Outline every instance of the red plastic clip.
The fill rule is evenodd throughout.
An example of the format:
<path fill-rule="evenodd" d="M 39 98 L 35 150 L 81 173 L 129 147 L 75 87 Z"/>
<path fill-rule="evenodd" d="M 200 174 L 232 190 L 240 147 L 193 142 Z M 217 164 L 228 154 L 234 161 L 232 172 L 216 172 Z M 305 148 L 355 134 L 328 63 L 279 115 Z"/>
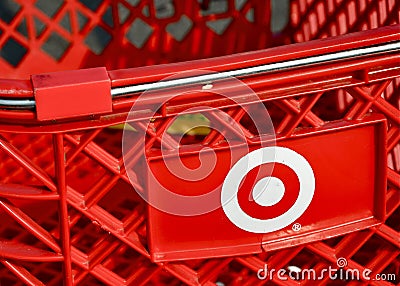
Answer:
<path fill-rule="evenodd" d="M 83 116 L 87 115 L 102 114 L 112 111 L 111 82 L 105 67 L 96 68 L 57 72 L 44 74 L 35 75 L 31 75 L 36 103 L 37 118 L 42 121 L 47 120 L 62 119 Z"/>

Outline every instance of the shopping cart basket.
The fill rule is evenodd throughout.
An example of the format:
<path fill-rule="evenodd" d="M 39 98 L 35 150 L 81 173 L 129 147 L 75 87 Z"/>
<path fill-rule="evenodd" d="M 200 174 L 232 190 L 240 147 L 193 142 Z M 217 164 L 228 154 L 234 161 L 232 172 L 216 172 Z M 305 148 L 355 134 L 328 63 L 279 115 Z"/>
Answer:
<path fill-rule="evenodd" d="M 112 0 L 31 1 L 7 0 L 0 3 L 0 185 L 0 285 L 181 285 L 255 285 L 259 284 L 284 285 L 396 285 L 399 281 L 400 133 L 399 2 L 394 0 L 294 0 L 287 3 L 287 23 L 276 26 L 277 1 L 241 0 L 166 1 Z M 199 178 L 190 172 L 210 165 L 215 164 Z M 274 196 L 264 196 L 265 186 L 276 186 L 268 189 Z M 323 275 L 332 267 L 337 275 Z"/>

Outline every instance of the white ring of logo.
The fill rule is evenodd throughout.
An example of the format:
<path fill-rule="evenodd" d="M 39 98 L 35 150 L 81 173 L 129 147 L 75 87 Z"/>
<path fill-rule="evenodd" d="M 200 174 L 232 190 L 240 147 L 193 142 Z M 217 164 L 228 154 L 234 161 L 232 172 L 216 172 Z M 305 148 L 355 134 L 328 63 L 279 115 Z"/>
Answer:
<path fill-rule="evenodd" d="M 240 159 L 232 168 L 228 173 L 222 186 L 221 201 L 223 210 L 230 221 L 238 227 L 246 231 L 254 233 L 267 233 L 279 230 L 291 224 L 303 214 L 311 203 L 314 194 L 315 186 L 315 179 L 313 171 L 307 160 L 302 156 L 296 152 L 290 149 L 282 147 L 264 147 L 251 152 Z M 237 195 L 241 181 L 250 171 L 256 167 L 268 163 L 279 163 L 285 165 L 293 170 L 297 175 L 299 182 L 299 194 L 295 202 L 289 210 L 281 215 L 270 219 L 260 219 L 251 217 L 242 210 L 239 204 Z"/>

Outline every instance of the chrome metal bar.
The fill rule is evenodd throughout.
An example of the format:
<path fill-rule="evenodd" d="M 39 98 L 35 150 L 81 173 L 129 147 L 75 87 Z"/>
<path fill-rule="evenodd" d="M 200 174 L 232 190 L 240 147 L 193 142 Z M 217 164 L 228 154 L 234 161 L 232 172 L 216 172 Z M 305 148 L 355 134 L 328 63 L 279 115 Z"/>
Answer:
<path fill-rule="evenodd" d="M 24 108 L 31 109 L 29 108 L 34 108 L 36 104 L 34 99 L 12 99 L 10 98 L 6 99 L 1 99 L 0 97 L 0 108 L 13 108 L 17 109 Z"/>
<path fill-rule="evenodd" d="M 207 84 L 215 81 L 227 79 L 231 77 L 242 77 L 275 71 L 284 70 L 300 67 L 304 67 L 334 61 L 350 59 L 367 56 L 375 54 L 388 53 L 392 53 L 400 50 L 400 41 L 380 45 L 342 51 L 304 58 L 273 63 L 262 65 L 227 71 L 196 76 L 141 84 L 112 88 L 111 93 L 112 97 L 117 97 L 124 96 L 149 90 L 158 90 L 166 88 L 176 87 L 194 84 Z M 0 99 L 0 108 L 23 109 L 35 108 L 36 102 L 32 99 L 13 99 L 9 98 L 5 99 Z"/>
<path fill-rule="evenodd" d="M 186 85 L 203 83 L 204 84 L 210 83 L 214 81 L 226 79 L 232 77 L 241 77 L 279 70 L 284 70 L 304 66 L 308 66 L 327 62 L 359 57 L 380 53 L 386 53 L 400 51 L 400 41 L 382 45 L 344 51 L 333 53 L 310 57 L 292 60 L 274 63 L 251 67 L 228 71 L 203 75 L 185 78 L 162 81 L 136 85 L 120 87 L 112 89 L 111 93 L 113 97 L 132 94 L 149 90 L 156 90 Z"/>

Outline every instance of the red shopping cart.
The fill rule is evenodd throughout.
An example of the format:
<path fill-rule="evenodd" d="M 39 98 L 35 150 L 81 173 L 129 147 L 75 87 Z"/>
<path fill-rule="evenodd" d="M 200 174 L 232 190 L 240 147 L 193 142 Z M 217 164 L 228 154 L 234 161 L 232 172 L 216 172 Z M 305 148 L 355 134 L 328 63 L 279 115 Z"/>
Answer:
<path fill-rule="evenodd" d="M 400 132 L 399 127 L 400 42 L 399 3 L 393 0 L 338 1 L 296 0 L 279 4 L 288 17 L 277 18 L 277 1 L 241 0 L 166 1 L 112 0 L 35 1 L 7 0 L 0 4 L 0 169 L 0 285 L 181 285 L 276 285 L 343 285 L 348 284 L 395 285 L 399 283 Z"/>

